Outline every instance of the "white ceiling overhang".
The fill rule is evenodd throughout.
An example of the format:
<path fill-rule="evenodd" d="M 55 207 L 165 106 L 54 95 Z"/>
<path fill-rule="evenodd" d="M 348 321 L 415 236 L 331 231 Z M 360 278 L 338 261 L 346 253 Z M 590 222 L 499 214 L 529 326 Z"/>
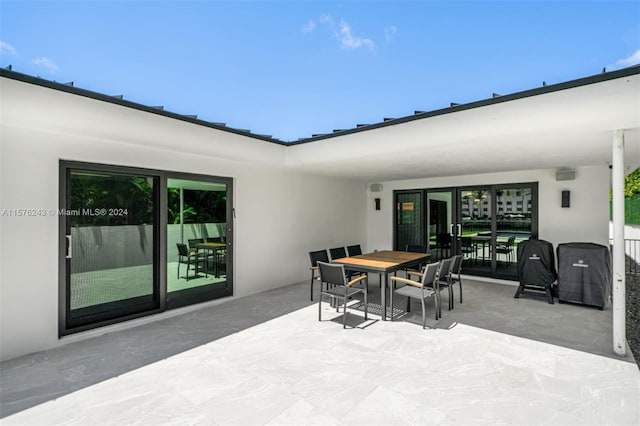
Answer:
<path fill-rule="evenodd" d="M 99 140 L 111 140 L 243 162 L 258 163 L 321 174 L 368 181 L 381 181 L 547 168 L 573 168 L 581 166 L 604 165 L 611 162 L 614 130 L 625 130 L 625 163 L 634 168 L 640 165 L 640 65 L 618 71 L 404 118 L 310 139 L 288 146 L 280 141 L 220 126 L 96 93 L 1 70 L 0 77 L 0 116 L 3 126 L 34 127 L 81 135 Z"/>
<path fill-rule="evenodd" d="M 617 129 L 625 129 L 625 160 L 632 166 L 640 166 L 640 75 L 636 74 L 624 77 L 505 101 L 466 109 L 451 108 L 445 113 L 402 123 L 315 141 L 290 147 L 288 154 L 288 166 L 318 173 L 377 181 L 472 174 L 529 169 L 554 168 L 571 168 L 580 166 L 603 165 L 611 162 L 613 133 Z"/>

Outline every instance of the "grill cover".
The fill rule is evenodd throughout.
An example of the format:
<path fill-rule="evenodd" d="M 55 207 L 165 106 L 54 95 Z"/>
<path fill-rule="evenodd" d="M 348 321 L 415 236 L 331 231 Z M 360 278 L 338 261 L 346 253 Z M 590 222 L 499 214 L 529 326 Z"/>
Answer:
<path fill-rule="evenodd" d="M 566 243 L 559 244 L 557 249 L 558 257 L 558 297 L 560 301 L 570 302 L 596 306 L 602 309 L 606 304 L 611 292 L 611 261 L 608 247 L 592 243 Z"/>
<path fill-rule="evenodd" d="M 555 264 L 555 258 L 552 244 L 548 241 L 535 239 L 529 239 L 519 243 L 517 251 L 517 264 L 519 277 L 521 286 L 533 285 L 544 287 L 550 287 L 553 282 L 557 279 L 557 274 Z"/>

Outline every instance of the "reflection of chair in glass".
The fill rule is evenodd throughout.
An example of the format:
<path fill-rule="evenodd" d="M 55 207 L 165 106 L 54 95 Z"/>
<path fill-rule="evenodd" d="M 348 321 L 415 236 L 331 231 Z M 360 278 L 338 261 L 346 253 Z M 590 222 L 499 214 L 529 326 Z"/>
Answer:
<path fill-rule="evenodd" d="M 319 321 L 321 321 L 321 314 L 322 310 L 321 305 L 323 296 L 329 296 L 332 302 L 341 300 L 343 304 L 343 328 L 346 328 L 346 317 L 347 301 L 356 295 L 362 293 L 364 294 L 364 319 L 368 320 L 367 279 L 367 275 L 365 274 L 351 280 L 347 281 L 344 265 L 338 264 L 334 264 L 318 261 L 317 263 L 320 274 L 320 281 L 327 283 L 326 289 L 321 288 L 319 303 Z M 363 288 L 355 288 L 354 285 L 363 282 Z M 337 303 L 335 308 L 338 309 Z"/>
<path fill-rule="evenodd" d="M 197 250 L 197 244 L 205 243 L 203 238 L 197 238 L 195 239 L 189 239 L 188 241 L 189 247 L 189 251 L 192 252 L 196 252 Z"/>
<path fill-rule="evenodd" d="M 466 257 L 470 256 L 472 257 L 476 257 L 477 253 L 471 237 L 462 237 L 461 240 L 461 252 L 465 258 Z"/>
<path fill-rule="evenodd" d="M 224 270 L 226 275 L 226 260 L 227 254 L 226 247 L 220 247 L 212 250 L 210 257 L 213 256 L 215 275 L 217 277 L 221 276 L 220 275 L 221 266 L 224 265 Z M 205 239 L 207 243 L 222 243 L 222 237 L 209 237 Z"/>
<path fill-rule="evenodd" d="M 391 304 L 393 312 L 393 294 L 399 294 L 409 298 L 420 299 L 422 310 L 422 327 L 425 328 L 426 324 L 426 312 L 425 299 L 432 297 L 434 301 L 435 315 L 436 321 L 438 318 L 438 302 L 436 293 L 437 289 L 437 272 L 439 267 L 438 263 L 427 264 L 422 274 L 413 272 L 412 274 L 421 276 L 420 281 L 395 276 L 389 278 L 395 283 L 404 283 L 405 285 L 395 290 L 391 294 Z M 407 311 L 409 311 L 409 303 L 407 303 Z M 391 319 L 393 322 L 393 313 Z"/>
<path fill-rule="evenodd" d="M 319 269 L 317 263 L 319 261 L 325 262 L 329 262 L 328 254 L 326 250 L 315 251 L 309 252 L 310 263 L 311 263 L 310 269 L 311 273 L 310 290 L 310 300 L 313 301 L 313 289 L 314 281 L 320 280 L 320 276 L 315 274 Z M 322 289 L 322 282 L 319 283 Z"/>
<path fill-rule="evenodd" d="M 439 259 L 443 258 L 448 257 L 451 247 L 451 238 L 449 234 L 445 233 L 436 234 L 436 247 Z"/>
<path fill-rule="evenodd" d="M 200 269 L 200 264 L 204 265 L 205 277 L 207 276 L 206 265 L 206 255 L 203 253 L 194 252 L 190 252 L 186 245 L 182 243 L 176 243 L 178 251 L 178 261 L 177 278 L 179 279 L 180 264 L 186 264 L 187 266 L 186 279 L 194 278 L 198 278 L 198 273 Z M 194 267 L 194 275 L 191 277 L 189 277 L 189 271 L 192 264 Z"/>
<path fill-rule="evenodd" d="M 507 264 L 512 262 L 512 253 L 513 255 L 515 236 L 510 236 L 506 242 L 497 244 L 496 249 L 496 254 L 505 254 Z"/>

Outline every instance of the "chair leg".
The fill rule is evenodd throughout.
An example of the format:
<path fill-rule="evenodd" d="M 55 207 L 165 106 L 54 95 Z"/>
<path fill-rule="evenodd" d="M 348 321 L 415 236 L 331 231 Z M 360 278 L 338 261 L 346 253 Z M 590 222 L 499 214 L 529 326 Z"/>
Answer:
<path fill-rule="evenodd" d="M 437 299 L 434 293 L 434 306 L 435 316 L 436 322 L 439 319 L 438 314 L 438 306 Z"/>
<path fill-rule="evenodd" d="M 390 288 L 390 296 L 389 300 L 390 308 L 390 312 L 389 317 L 390 315 L 390 321 L 393 321 L 393 293 L 394 293 L 393 289 Z M 382 310 L 384 313 L 385 308 L 386 307 L 382 306 Z"/>
<path fill-rule="evenodd" d="M 180 265 L 181 261 L 180 263 L 180 259 L 178 260 L 177 275 L 177 279 L 181 278 L 179 277 Z"/>
<path fill-rule="evenodd" d="M 311 273 L 310 290 L 310 300 L 313 301 L 313 292 L 314 276 L 314 272 L 312 269 Z"/>
<path fill-rule="evenodd" d="M 458 280 L 460 291 L 460 303 L 463 303 L 462 286 L 462 280 L 460 275 L 458 276 Z"/>
<path fill-rule="evenodd" d="M 343 301 L 343 329 L 346 329 L 346 325 L 347 309 L 347 293 L 348 289 L 345 285 L 345 293 Z"/>
<path fill-rule="evenodd" d="M 365 320 L 368 320 L 368 279 L 366 279 L 365 282 L 365 291 L 364 295 L 365 305 Z"/>
<path fill-rule="evenodd" d="M 424 298 L 421 298 L 422 312 L 422 328 L 425 329 L 426 323 L 426 310 Z"/>
<path fill-rule="evenodd" d="M 452 283 L 449 283 L 448 287 L 449 293 L 449 310 L 454 310 L 453 287 Z"/>
<path fill-rule="evenodd" d="M 322 292 L 319 297 L 318 307 L 319 311 L 318 310 L 319 316 L 319 321 L 321 321 L 321 310 L 322 296 Z"/>

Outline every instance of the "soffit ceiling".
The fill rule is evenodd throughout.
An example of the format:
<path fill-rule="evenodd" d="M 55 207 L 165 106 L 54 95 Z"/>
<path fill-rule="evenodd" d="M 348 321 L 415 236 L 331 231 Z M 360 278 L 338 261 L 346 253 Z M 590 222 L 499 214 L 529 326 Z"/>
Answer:
<path fill-rule="evenodd" d="M 261 164 L 325 175 L 362 180 L 370 182 L 534 169 L 574 168 L 582 166 L 605 165 L 611 163 L 613 132 L 618 129 L 625 129 L 625 163 L 634 168 L 640 165 L 640 73 L 525 97 L 514 97 L 507 100 L 471 108 L 450 109 L 441 114 L 405 121 L 393 121 L 373 128 L 288 146 L 208 127 L 190 119 L 171 119 L 171 113 L 156 113 L 110 101 L 71 90 L 55 90 L 4 78 L 0 79 L 4 102 L 0 103 L 3 125 L 46 129 L 79 135 L 96 140 L 110 140 L 147 146 L 157 149 L 202 155 L 239 162 Z"/>
<path fill-rule="evenodd" d="M 450 113 L 290 147 L 288 153 L 288 164 L 293 168 L 324 174 L 362 179 L 368 181 L 384 181 L 417 178 L 474 174 L 529 169 L 566 168 L 611 164 L 614 130 L 625 129 L 625 164 L 634 168 L 640 165 L 640 76 L 636 75 Z"/>

